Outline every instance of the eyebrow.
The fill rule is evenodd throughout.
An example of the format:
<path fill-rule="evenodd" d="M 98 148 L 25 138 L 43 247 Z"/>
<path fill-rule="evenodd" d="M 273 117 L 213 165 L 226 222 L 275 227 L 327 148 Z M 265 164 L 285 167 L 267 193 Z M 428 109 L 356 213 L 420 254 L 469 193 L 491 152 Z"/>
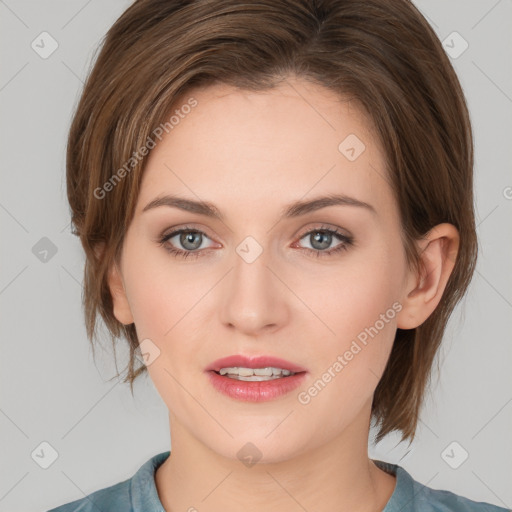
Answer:
<path fill-rule="evenodd" d="M 318 197 L 307 201 L 298 201 L 285 206 L 281 213 L 281 218 L 295 218 L 320 209 L 331 206 L 350 206 L 363 208 L 375 215 L 378 214 L 372 205 L 354 198 L 345 195 L 331 194 L 332 195 Z M 162 206 L 174 207 L 185 211 L 202 215 L 224 221 L 224 216 L 216 206 L 210 202 L 193 200 L 174 195 L 164 195 L 153 200 L 146 205 L 141 213 Z"/>

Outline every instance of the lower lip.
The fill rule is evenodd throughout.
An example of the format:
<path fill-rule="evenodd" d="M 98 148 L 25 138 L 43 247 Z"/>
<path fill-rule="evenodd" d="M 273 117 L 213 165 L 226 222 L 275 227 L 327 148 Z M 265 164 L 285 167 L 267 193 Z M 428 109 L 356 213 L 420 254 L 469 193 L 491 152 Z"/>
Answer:
<path fill-rule="evenodd" d="M 207 371 L 212 384 L 218 391 L 232 398 L 239 400 L 253 402 L 260 402 L 272 400 L 291 392 L 299 386 L 305 378 L 306 372 L 301 372 L 291 376 L 265 381 L 256 381 L 252 382 L 239 380 L 219 375 L 214 371 Z"/>

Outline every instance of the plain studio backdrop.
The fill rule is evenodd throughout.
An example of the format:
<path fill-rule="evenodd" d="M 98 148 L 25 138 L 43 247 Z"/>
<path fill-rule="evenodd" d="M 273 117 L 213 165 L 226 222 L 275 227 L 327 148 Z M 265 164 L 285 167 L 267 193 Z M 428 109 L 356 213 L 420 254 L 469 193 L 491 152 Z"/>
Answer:
<path fill-rule="evenodd" d="M 81 283 L 84 260 L 78 238 L 71 234 L 65 186 L 65 145 L 71 117 L 94 52 L 105 33 L 131 2 L 124 0 L 97 1 L 78 0 L 6 0 L 0 2 L 1 66 L 0 70 L 1 152 L 0 222 L 2 226 L 0 276 L 1 338 L 0 463 L 0 511 L 44 511 L 130 477 L 148 458 L 169 448 L 168 412 L 147 375 L 136 382 L 134 400 L 127 385 L 110 379 L 116 372 L 107 337 L 104 350 L 98 349 L 96 366 L 86 337 L 81 306 Z M 472 499 L 512 508 L 512 340 L 512 170 L 512 3 L 508 0 L 424 0 L 415 2 L 446 47 L 468 100 L 475 136 L 475 195 L 480 252 L 477 269 L 466 297 L 452 314 L 439 356 L 441 377 L 434 372 L 432 391 L 427 396 L 415 442 L 398 444 L 399 435 L 391 435 L 369 450 L 371 457 L 401 464 L 416 479 L 430 487 L 449 490 Z M 124 368 L 128 353 L 119 343 L 119 369 Z M 51 456 L 43 464 L 35 454 L 43 450 Z"/>

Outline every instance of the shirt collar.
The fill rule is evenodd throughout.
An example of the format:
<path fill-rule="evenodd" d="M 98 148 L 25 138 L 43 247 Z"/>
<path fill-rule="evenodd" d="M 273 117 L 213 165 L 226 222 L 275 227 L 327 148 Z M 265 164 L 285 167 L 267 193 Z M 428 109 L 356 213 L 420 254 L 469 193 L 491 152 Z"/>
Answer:
<path fill-rule="evenodd" d="M 170 451 L 166 451 L 156 455 L 143 464 L 133 477 L 130 484 L 130 497 L 132 504 L 133 512 L 165 512 L 162 504 L 159 498 L 155 481 L 155 473 L 157 469 L 170 456 Z M 413 482 L 412 478 L 404 468 L 395 464 L 379 460 L 372 459 L 375 464 L 381 469 L 397 477 L 394 491 L 382 512 L 398 512 L 410 509 L 414 500 Z"/>
<path fill-rule="evenodd" d="M 130 485 L 130 496 L 133 512 L 166 512 L 159 498 L 155 481 L 155 473 L 157 469 L 170 455 L 170 450 L 156 455 L 143 464 L 132 478 Z"/>
<path fill-rule="evenodd" d="M 372 459 L 375 464 L 381 469 L 392 475 L 396 476 L 396 481 L 395 488 L 391 496 L 382 512 L 398 512 L 406 510 L 412 510 L 415 496 L 414 495 L 414 483 L 410 474 L 403 468 L 399 465 L 379 460 Z"/>

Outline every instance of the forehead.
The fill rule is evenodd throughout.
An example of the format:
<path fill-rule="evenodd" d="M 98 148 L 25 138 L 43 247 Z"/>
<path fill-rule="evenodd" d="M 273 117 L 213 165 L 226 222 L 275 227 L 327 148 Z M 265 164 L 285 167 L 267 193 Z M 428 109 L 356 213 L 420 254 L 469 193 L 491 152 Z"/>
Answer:
<path fill-rule="evenodd" d="M 271 90 L 259 92 L 242 90 L 223 84 L 190 90 L 176 101 L 172 110 L 179 120 L 151 151 L 145 168 L 137 210 L 141 211 L 157 195 L 174 194 L 221 204 L 239 202 L 238 207 L 254 211 L 269 203 L 270 197 L 277 208 L 292 201 L 328 193 L 342 193 L 381 207 L 391 200 L 391 191 L 385 177 L 385 158 L 368 118 L 355 101 L 340 97 L 333 92 L 318 85 L 299 80 L 287 80 Z M 181 106 L 189 104 L 191 97 L 197 103 L 193 108 L 180 110 Z"/>

